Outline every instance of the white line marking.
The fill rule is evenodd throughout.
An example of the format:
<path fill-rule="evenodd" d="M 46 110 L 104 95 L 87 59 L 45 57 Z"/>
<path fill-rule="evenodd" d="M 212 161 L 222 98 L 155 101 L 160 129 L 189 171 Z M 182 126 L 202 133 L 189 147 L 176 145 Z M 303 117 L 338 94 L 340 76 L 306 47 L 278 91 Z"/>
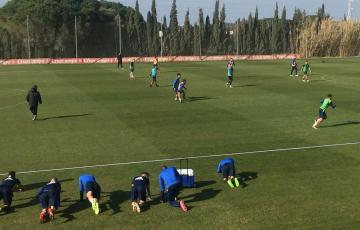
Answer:
<path fill-rule="evenodd" d="M 25 102 L 21 102 L 16 104 L 15 104 L 2 107 L 0 107 L 0 110 L 3 110 L 8 108 L 13 107 L 27 103 Z"/>
<path fill-rule="evenodd" d="M 359 145 L 360 141 L 356 142 L 352 142 L 336 144 L 319 145 L 311 146 L 300 147 L 284 148 L 265 150 L 249 151 L 236 153 L 220 154 L 211 155 L 195 156 L 186 157 L 172 158 L 159 159 L 151 160 L 136 161 L 128 162 L 124 162 L 105 164 L 93 165 L 85 166 L 81 166 L 62 168 L 51 169 L 33 170 L 29 171 L 17 172 L 17 174 L 28 174 L 44 172 L 60 171 L 80 169 L 91 168 L 104 167 L 124 165 L 128 165 L 146 163 L 173 161 L 183 159 L 194 159 L 209 158 L 225 156 L 229 156 L 242 155 L 258 153 L 279 152 L 298 150 L 314 149 L 319 148 L 325 148 L 342 146 L 355 145 Z M 6 173 L 2 173 L 1 176 L 8 174 Z"/>

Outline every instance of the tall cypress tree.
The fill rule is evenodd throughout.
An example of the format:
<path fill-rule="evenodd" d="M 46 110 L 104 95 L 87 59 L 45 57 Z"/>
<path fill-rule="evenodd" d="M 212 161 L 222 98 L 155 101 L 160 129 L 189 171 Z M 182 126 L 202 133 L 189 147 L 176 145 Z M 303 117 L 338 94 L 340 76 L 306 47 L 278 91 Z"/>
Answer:
<path fill-rule="evenodd" d="M 157 17 L 156 4 L 156 0 L 152 0 L 151 13 L 153 25 L 152 32 L 152 43 L 154 55 L 158 55 L 159 51 L 160 44 L 159 40 L 159 36 L 158 31 L 159 31 Z"/>
<path fill-rule="evenodd" d="M 219 24 L 220 30 L 219 29 L 220 34 L 219 47 L 219 51 L 223 53 L 226 52 L 227 40 L 228 42 L 230 34 L 226 32 L 226 27 L 225 23 L 226 15 L 225 10 L 225 6 L 223 3 L 223 5 L 220 12 L 219 20 Z"/>
<path fill-rule="evenodd" d="M 289 48 L 289 30 L 288 23 L 286 17 L 286 10 L 285 5 L 283 8 L 281 20 L 281 36 L 282 36 L 281 40 L 282 48 L 281 46 L 281 51 L 287 53 Z"/>
<path fill-rule="evenodd" d="M 147 35 L 147 49 L 148 55 L 152 55 L 154 54 L 153 43 L 153 20 L 150 10 L 147 15 L 146 29 Z"/>
<path fill-rule="evenodd" d="M 219 10 L 219 0 L 216 0 L 215 3 L 215 7 L 213 15 L 212 33 L 211 35 L 210 48 L 212 53 L 217 53 L 219 49 L 220 43 L 220 29 Z"/>
<path fill-rule="evenodd" d="M 212 31 L 212 29 L 210 21 L 210 18 L 207 14 L 205 21 L 204 38 L 207 38 L 205 39 L 204 40 L 204 51 L 207 51 L 209 47 L 210 43 L 210 39 Z"/>
<path fill-rule="evenodd" d="M 177 16 L 176 1 L 177 0 L 173 0 L 172 6 L 170 14 L 170 23 L 169 27 L 170 31 L 170 53 L 171 55 L 175 55 L 178 53 L 179 45 L 179 29 Z"/>
<path fill-rule="evenodd" d="M 199 26 L 198 24 L 199 28 L 198 27 L 199 31 L 198 34 L 200 41 L 199 40 L 199 45 L 201 48 L 201 53 L 203 54 L 204 49 L 205 34 L 206 30 L 205 32 L 204 17 L 203 10 L 201 7 L 199 10 L 198 20 Z"/>
<path fill-rule="evenodd" d="M 271 41 L 272 53 L 274 54 L 279 53 L 280 47 L 279 43 L 280 43 L 281 38 L 279 22 L 278 5 L 276 2 L 275 12 L 274 10 L 274 16 L 272 22 L 272 32 Z"/>
<path fill-rule="evenodd" d="M 185 17 L 183 29 L 183 48 L 184 46 L 183 51 L 186 54 L 190 54 L 191 52 L 191 39 L 192 41 L 191 27 L 189 15 L 189 10 L 187 10 Z"/>

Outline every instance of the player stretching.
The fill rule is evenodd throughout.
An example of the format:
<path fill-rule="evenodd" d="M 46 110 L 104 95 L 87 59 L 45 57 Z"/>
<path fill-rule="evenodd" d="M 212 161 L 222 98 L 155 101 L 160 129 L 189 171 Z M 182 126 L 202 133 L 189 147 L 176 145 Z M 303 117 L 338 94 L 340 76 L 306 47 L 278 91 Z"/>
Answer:
<path fill-rule="evenodd" d="M 235 169 L 234 160 L 231 158 L 226 158 L 222 160 L 221 160 L 218 166 L 217 171 L 218 173 L 222 173 L 223 181 L 228 183 L 227 184 L 231 187 L 230 188 L 238 187 L 240 184 L 238 180 L 235 176 Z M 233 183 L 233 181 L 235 183 L 235 187 Z"/>
<path fill-rule="evenodd" d="M 185 86 L 186 82 L 186 79 L 184 79 L 178 86 L 178 88 L 175 100 L 179 100 L 180 104 L 182 102 L 182 98 L 184 101 L 186 98 L 185 92 L 186 88 Z"/>
<path fill-rule="evenodd" d="M 296 58 L 293 58 L 291 62 L 291 71 L 290 76 L 293 77 L 294 75 L 293 73 L 295 72 L 295 76 L 298 77 L 298 66 Z"/>
<path fill-rule="evenodd" d="M 4 179 L 0 185 L 0 200 L 4 199 L 3 200 L 4 205 L 1 209 L 0 207 L 0 211 L 6 211 L 4 212 L 10 211 L 13 195 L 13 188 L 16 186 L 18 190 L 18 191 L 22 191 L 21 186 L 20 188 L 21 184 L 20 180 L 17 179 L 14 171 L 10 171 L 8 174 L 8 177 Z"/>
<path fill-rule="evenodd" d="M 86 196 L 87 198 L 92 205 L 92 208 L 97 216 L 100 213 L 99 204 L 101 189 L 100 185 L 97 183 L 94 176 L 90 174 L 84 174 L 79 177 L 79 185 L 80 197 L 80 201 L 84 200 L 83 199 L 83 194 L 85 190 Z"/>
<path fill-rule="evenodd" d="M 227 71 L 228 83 L 227 81 L 226 86 L 230 86 L 228 87 L 233 88 L 232 86 L 233 76 L 233 71 L 235 64 L 234 60 L 231 58 L 227 64 Z"/>
<path fill-rule="evenodd" d="M 134 212 L 138 212 L 139 213 L 141 212 L 141 208 L 145 205 L 146 200 L 152 201 L 151 200 L 150 183 L 149 178 L 150 174 L 146 172 L 142 172 L 141 175 L 133 178 L 131 186 L 132 186 L 131 190 L 131 194 L 132 208 Z M 146 195 L 148 195 L 148 199 L 146 199 Z"/>
<path fill-rule="evenodd" d="M 130 63 L 130 67 L 129 65 L 130 71 L 130 79 L 134 79 L 135 78 L 134 74 L 135 68 L 134 64 L 135 60 L 134 58 Z"/>
<path fill-rule="evenodd" d="M 302 81 L 305 82 L 309 82 L 308 77 L 308 72 L 311 72 L 310 65 L 309 65 L 307 60 L 306 60 L 304 65 L 302 66 L 302 70 L 304 74 L 302 78 Z"/>
<path fill-rule="evenodd" d="M 42 209 L 41 213 L 40 214 L 40 223 L 45 223 L 46 221 L 46 216 L 49 215 L 50 220 L 54 220 L 55 211 L 60 205 L 60 199 L 61 185 L 58 181 L 57 178 L 52 178 L 50 182 L 38 190 L 37 197 L 39 198 Z"/>
<path fill-rule="evenodd" d="M 177 99 L 177 92 L 180 81 L 181 76 L 180 72 L 179 74 L 178 72 L 175 80 L 173 80 L 173 89 L 175 93 L 175 102 Z"/>
<path fill-rule="evenodd" d="M 312 128 L 317 129 L 317 126 L 321 123 L 326 119 L 327 119 L 327 116 L 325 112 L 327 108 L 331 106 L 333 108 L 337 107 L 336 106 L 334 102 L 332 100 L 332 94 L 328 94 L 327 98 L 326 98 L 320 102 L 321 104 L 319 111 L 319 116 L 315 121 L 312 127 Z"/>
<path fill-rule="evenodd" d="M 160 198 L 161 202 L 165 202 L 165 194 L 167 195 L 167 199 L 170 205 L 170 206 L 180 208 L 185 212 L 188 210 L 183 200 L 178 201 L 177 203 L 177 197 L 182 187 L 181 180 L 181 178 L 178 172 L 175 167 L 172 167 L 162 166 L 162 170 L 159 176 L 160 192 Z"/>
<path fill-rule="evenodd" d="M 155 82 L 156 87 L 160 87 L 159 86 L 157 83 L 157 78 L 158 72 L 157 65 L 154 64 L 151 70 L 150 74 L 151 80 L 150 87 L 152 87 Z"/>

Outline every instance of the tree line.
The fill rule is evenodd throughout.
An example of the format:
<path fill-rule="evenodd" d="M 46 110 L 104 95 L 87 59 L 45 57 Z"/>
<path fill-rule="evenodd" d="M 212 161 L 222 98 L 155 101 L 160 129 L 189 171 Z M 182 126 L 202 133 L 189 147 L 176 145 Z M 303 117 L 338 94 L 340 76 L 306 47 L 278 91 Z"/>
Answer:
<path fill-rule="evenodd" d="M 64 58 L 75 56 L 75 34 L 77 39 L 79 57 L 106 57 L 113 56 L 121 50 L 124 56 L 139 55 L 143 56 L 164 55 L 180 55 L 263 54 L 300 53 L 304 55 L 315 56 L 359 55 L 359 49 L 352 49 L 353 44 L 357 42 L 360 25 L 356 22 L 334 21 L 326 14 L 324 4 L 320 7 L 315 15 L 309 15 L 304 11 L 295 8 L 292 18 L 288 20 L 286 8 L 279 9 L 278 4 L 275 5 L 274 14 L 272 18 L 259 19 L 259 11 L 255 8 L 255 13 L 231 23 L 226 22 L 226 16 L 225 5 L 220 6 L 219 0 L 215 1 L 212 19 L 200 9 L 195 24 L 190 24 L 190 11 L 186 12 L 183 25 L 179 24 L 177 11 L 176 0 L 173 0 L 168 22 L 166 17 L 158 17 L 156 9 L 156 0 L 152 0 L 152 5 L 146 16 L 146 20 L 140 12 L 138 0 L 136 0 L 134 8 L 126 7 L 119 3 L 93 0 L 12 0 L 0 9 L 0 58 L 27 58 L 29 53 L 29 46 L 31 58 L 44 57 Z M 337 39 L 329 39 L 328 34 Z"/>

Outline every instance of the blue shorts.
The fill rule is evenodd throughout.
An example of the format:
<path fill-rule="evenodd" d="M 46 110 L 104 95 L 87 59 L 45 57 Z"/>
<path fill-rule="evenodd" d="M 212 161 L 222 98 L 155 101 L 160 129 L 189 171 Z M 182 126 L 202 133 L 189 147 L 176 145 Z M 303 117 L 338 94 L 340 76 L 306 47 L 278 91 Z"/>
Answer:
<path fill-rule="evenodd" d="M 327 116 L 325 112 L 325 110 L 324 112 L 321 108 L 319 111 L 319 117 L 325 120 L 326 118 L 327 120 Z"/>
<path fill-rule="evenodd" d="M 235 169 L 233 165 L 234 164 L 228 163 L 224 165 L 223 164 L 222 170 L 222 174 L 224 179 L 227 179 L 228 177 L 233 176 L 234 178 L 235 174 Z"/>
<path fill-rule="evenodd" d="M 3 200 L 4 205 L 10 206 L 12 202 L 13 195 L 12 191 L 5 188 L 1 188 L 0 186 L 0 200 L 4 199 Z"/>
<path fill-rule="evenodd" d="M 156 76 L 152 76 L 152 80 L 155 81 L 157 80 L 157 77 Z"/>
<path fill-rule="evenodd" d="M 100 199 L 101 188 L 100 187 L 96 182 L 87 182 L 85 185 L 85 193 L 88 193 L 90 191 L 92 192 L 94 197 L 98 199 Z"/>

